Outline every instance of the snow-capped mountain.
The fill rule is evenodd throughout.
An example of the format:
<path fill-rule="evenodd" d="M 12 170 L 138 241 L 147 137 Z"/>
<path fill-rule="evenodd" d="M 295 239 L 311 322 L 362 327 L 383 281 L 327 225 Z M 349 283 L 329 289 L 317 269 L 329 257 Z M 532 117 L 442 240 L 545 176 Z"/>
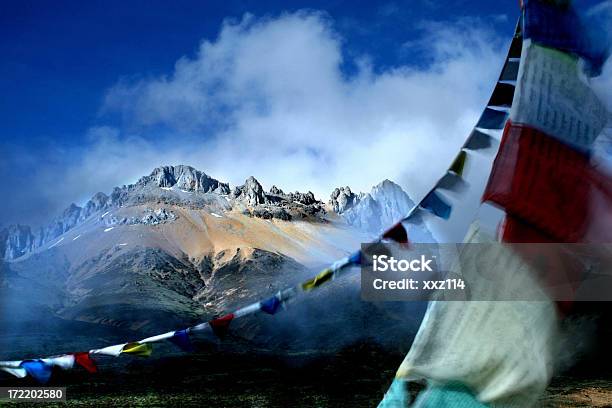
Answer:
<path fill-rule="evenodd" d="M 414 203 L 398 185 L 386 179 L 368 193 L 356 195 L 347 187 L 335 189 L 327 206 L 316 198 L 312 192 L 302 193 L 298 192 L 286 193 L 274 185 L 267 193 L 255 177 L 248 177 L 244 184 L 230 189 L 229 184 L 221 182 L 190 166 L 160 166 L 133 184 L 114 188 L 110 195 L 100 192 L 94 195 L 83 207 L 73 204 L 46 226 L 36 230 L 24 225 L 14 225 L 0 231 L 0 253 L 5 260 L 11 261 L 38 250 L 47 248 L 69 231 L 86 223 L 98 222 L 108 227 L 142 224 L 151 225 L 174 221 L 178 216 L 172 206 L 197 210 L 206 209 L 215 214 L 235 211 L 251 217 L 286 221 L 305 220 L 316 223 L 334 221 L 333 216 L 338 215 L 350 225 L 368 234 L 377 234 L 406 215 Z M 416 242 L 434 242 L 424 227 L 415 229 L 411 236 Z M 142 205 L 146 206 L 138 211 L 132 211 Z"/>
<path fill-rule="evenodd" d="M 213 211 L 222 212 L 235 207 L 255 217 L 290 220 L 293 215 L 302 218 L 306 215 L 302 210 L 315 214 L 322 209 L 323 204 L 315 200 L 312 193 L 292 193 L 286 196 L 280 189 L 267 195 L 255 178 L 249 177 L 244 184 L 231 191 L 227 183 L 223 183 L 190 166 L 181 165 L 157 167 L 150 175 L 143 177 L 134 184 L 115 188 L 110 195 L 100 192 L 96 194 L 82 207 L 72 204 L 60 215 L 47 225 L 36 230 L 24 225 L 13 225 L 0 231 L 0 252 L 5 260 L 13 260 L 45 246 L 79 225 L 95 219 L 109 226 L 116 225 L 149 224 L 154 225 L 166 221 L 172 221 L 174 213 L 158 206 L 162 204 L 202 209 L 207 208 Z M 117 209 L 136 206 L 143 204 L 156 205 L 157 209 L 147 208 L 140 214 L 119 218 L 110 212 Z"/>
<path fill-rule="evenodd" d="M 255 177 L 248 177 L 243 184 L 233 188 L 189 166 L 163 166 L 133 184 L 116 188 L 109 194 L 97 193 L 83 206 L 72 204 L 48 225 L 35 231 L 23 225 L 9 227 L 0 231 L 0 251 L 4 257 L 0 262 L 0 310 L 10 310 L 11 314 L 0 314 L 0 331 L 9 332 L 10 322 L 36 322 L 43 316 L 74 324 L 87 324 L 100 330 L 139 330 L 148 333 L 182 325 L 193 320 L 226 312 L 301 281 L 319 268 L 346 255 L 371 238 L 373 233 L 397 221 L 411 208 L 412 201 L 395 183 L 384 181 L 367 194 L 354 195 L 348 187 L 335 190 L 328 205 L 319 200 L 310 192 L 285 192 L 274 185 L 267 192 Z M 351 315 L 371 315 L 378 306 L 349 302 L 341 308 Z M 342 296 L 358 296 L 359 279 L 347 282 Z M 338 300 L 338 292 L 323 292 L 314 296 L 332 296 L 325 303 Z M 336 318 L 342 318 L 335 315 L 328 318 L 331 331 Z M 322 319 L 311 323 L 319 328 Z M 383 330 L 373 326 L 373 334 Z M 52 337 L 45 348 L 57 340 Z"/>
<path fill-rule="evenodd" d="M 359 229 L 375 235 L 379 234 L 389 227 L 405 217 L 415 204 L 401 187 L 389 180 L 385 180 L 372 188 L 369 193 L 354 194 L 349 187 L 336 188 L 330 198 L 329 205 L 351 225 Z M 431 243 L 435 242 L 434 238 L 425 225 L 423 220 L 414 218 L 408 228 L 408 233 L 412 242 Z"/>

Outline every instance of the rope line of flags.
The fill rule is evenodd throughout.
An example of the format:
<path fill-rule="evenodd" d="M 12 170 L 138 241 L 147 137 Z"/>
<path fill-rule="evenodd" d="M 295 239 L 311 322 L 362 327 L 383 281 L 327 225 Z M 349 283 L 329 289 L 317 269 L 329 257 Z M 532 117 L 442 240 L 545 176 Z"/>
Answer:
<path fill-rule="evenodd" d="M 190 327 L 153 336 L 137 341 L 123 343 L 82 352 L 72 352 L 45 358 L 30 359 L 13 361 L 0 361 L 0 370 L 19 378 L 30 376 L 43 385 L 50 380 L 54 368 L 66 370 L 80 367 L 91 373 L 98 372 L 94 359 L 100 356 L 118 357 L 122 355 L 137 357 L 149 357 L 153 352 L 153 344 L 163 341 L 169 341 L 185 352 L 193 352 L 195 349 L 190 339 L 192 333 L 210 331 L 219 338 L 223 338 L 228 332 L 233 321 L 240 318 L 262 312 L 269 315 L 274 315 L 283 309 L 289 301 L 301 294 L 309 293 L 334 280 L 350 269 L 361 265 L 363 255 L 360 249 L 335 262 L 315 276 L 296 286 L 285 289 L 268 298 L 241 308 L 233 312 Z M 466 185 L 463 176 L 469 157 L 468 152 L 492 148 L 497 141 L 489 132 L 503 129 L 508 118 L 508 108 L 512 103 L 518 70 L 522 38 L 519 24 L 517 29 L 500 76 L 487 106 L 466 141 L 446 172 L 403 219 L 384 232 L 372 243 L 385 242 L 393 242 L 409 246 L 409 232 L 411 223 L 425 214 L 431 214 L 445 220 L 451 218 L 452 206 L 448 198 L 440 192 L 444 190 L 458 191 Z"/>

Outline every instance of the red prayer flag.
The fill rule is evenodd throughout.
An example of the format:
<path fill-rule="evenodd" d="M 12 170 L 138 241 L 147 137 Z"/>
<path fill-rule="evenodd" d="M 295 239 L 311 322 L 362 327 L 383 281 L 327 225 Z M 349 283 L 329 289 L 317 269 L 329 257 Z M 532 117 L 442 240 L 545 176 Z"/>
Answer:
<path fill-rule="evenodd" d="M 385 239 L 389 239 L 401 244 L 409 244 L 409 241 L 406 229 L 401 222 L 399 222 L 384 233 L 382 237 Z"/>
<path fill-rule="evenodd" d="M 565 253 L 559 245 L 544 246 L 540 245 L 517 245 L 512 246 L 524 259 L 532 264 L 538 271 L 540 278 L 545 287 L 554 287 L 558 285 L 572 285 L 572 292 L 570 299 L 556 302 L 558 311 L 563 315 L 567 315 L 573 307 L 573 298 L 585 271 L 583 264 L 577 263 L 570 255 L 571 251 Z M 507 243 L 536 243 L 553 244 L 554 240 L 532 226 L 513 216 L 507 215 L 503 223 L 502 240 Z M 546 259 L 546 263 L 542 264 L 542 259 Z"/>
<path fill-rule="evenodd" d="M 551 237 L 528 225 L 516 217 L 506 216 L 502 228 L 502 241 L 508 243 L 553 243 L 554 241 Z"/>
<path fill-rule="evenodd" d="M 90 357 L 89 352 L 77 352 L 79 353 L 74 353 L 75 361 L 77 364 L 84 368 L 89 372 L 91 373 L 95 373 L 97 372 L 97 368 L 94 362 Z"/>
<path fill-rule="evenodd" d="M 593 210 L 591 198 L 597 196 L 600 201 L 607 201 L 608 210 L 612 205 L 611 183 L 609 177 L 599 172 L 591 165 L 587 156 L 538 130 L 522 125 L 507 122 L 499 151 L 482 200 L 500 205 L 509 214 L 522 220 L 556 242 L 584 242 L 585 235 L 591 224 L 596 223 L 598 214 Z M 606 205 L 598 205 L 605 209 Z"/>
<path fill-rule="evenodd" d="M 233 312 L 224 316 L 208 321 L 215 335 L 219 337 L 223 337 L 227 332 L 230 324 L 234 317 Z"/>

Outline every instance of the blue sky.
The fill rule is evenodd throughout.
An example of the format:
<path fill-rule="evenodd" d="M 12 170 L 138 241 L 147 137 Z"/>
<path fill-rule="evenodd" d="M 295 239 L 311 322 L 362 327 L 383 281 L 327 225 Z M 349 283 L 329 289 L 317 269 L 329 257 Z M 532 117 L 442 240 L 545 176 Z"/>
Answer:
<path fill-rule="evenodd" d="M 235 184 L 252 173 L 268 187 L 274 183 L 292 189 L 311 189 L 320 195 L 327 193 L 332 183 L 369 185 L 387 173 L 371 171 L 353 178 L 346 163 L 334 159 L 339 152 L 308 143 L 308 137 L 273 115 L 279 105 L 285 119 L 294 114 L 279 88 L 292 89 L 299 100 L 306 101 L 292 123 L 307 123 L 309 132 L 348 144 L 362 114 L 371 119 L 361 127 L 374 129 L 370 122 L 387 126 L 389 139 L 412 127 L 422 133 L 446 131 L 427 122 L 427 112 L 407 123 L 369 107 L 355 106 L 344 112 L 343 107 L 362 96 L 364 105 L 396 98 L 393 88 L 404 89 L 406 104 L 422 82 L 429 85 L 435 99 L 437 85 L 461 81 L 455 93 L 466 93 L 464 110 L 451 113 L 453 129 L 468 127 L 490 89 L 501 63 L 518 15 L 517 1 L 421 1 L 395 2 L 301 1 L 245 1 L 223 2 L 176 1 L 3 2 L 0 13 L 0 138 L 1 172 L 14 175 L 0 193 L 5 196 L 0 223 L 18 222 L 35 224 L 54 215 L 71 202 L 81 203 L 98 190 L 109 192 L 113 185 L 131 182 L 158 165 L 185 162 Z M 259 133 L 275 132 L 288 141 L 281 150 L 267 154 L 257 146 L 239 153 L 245 156 L 256 155 L 262 160 L 244 160 L 244 165 L 208 158 L 204 152 L 213 150 L 217 159 L 245 140 L 260 138 Z M 210 74 L 225 84 L 221 95 L 207 75 L 226 59 L 213 59 L 216 52 L 233 61 L 229 67 L 237 76 L 226 79 L 221 71 Z M 268 163 L 289 155 L 299 168 L 278 180 L 272 178 L 279 171 Z M 261 58 L 270 58 L 268 65 L 242 49 L 248 44 L 282 50 Z M 339 100 L 324 111 L 312 108 L 318 94 L 307 92 L 322 83 L 321 100 Z M 304 49 L 283 48 L 283 38 L 303 39 Z M 274 82 L 286 72 L 295 73 L 288 83 Z M 332 175 L 328 184 L 319 182 L 326 171 Z M 439 136 L 451 147 L 460 141 Z M 406 175 L 396 171 L 388 176 L 400 180 Z M 579 2 L 586 10 L 599 2 Z M 193 154 L 194 146 L 204 149 L 199 157 Z M 234 82 L 251 81 L 237 89 Z M 300 81 L 308 84 L 307 90 L 297 87 Z M 240 94 L 228 98 L 227 89 Z M 191 82 L 202 84 L 195 92 Z M 298 68 L 291 62 L 303 58 Z M 200 111 L 201 104 L 214 106 Z M 184 94 L 194 103 L 186 104 Z"/>
<path fill-rule="evenodd" d="M 333 20 L 337 31 L 343 37 L 347 54 L 369 54 L 378 68 L 418 62 L 401 46 L 419 36 L 418 26 L 423 20 L 451 21 L 464 16 L 493 17 L 496 23 L 494 28 L 503 36 L 512 31 L 518 12 L 515 2 L 465 1 L 436 2 L 427 0 L 385 3 L 336 1 L 266 1 L 206 2 L 196 1 L 62 2 L 56 5 L 50 3 L 22 2 L 4 3 L 0 20 L 0 85 L 4 95 L 0 102 L 2 131 L 13 143 L 29 146 L 32 141 L 43 142 L 47 137 L 62 143 L 82 143 L 87 127 L 99 121 L 99 108 L 106 90 L 122 77 L 145 77 L 168 73 L 180 56 L 193 54 L 202 38 L 216 38 L 223 20 L 229 18 L 240 19 L 246 11 L 258 16 L 274 16 L 284 12 L 303 9 L 324 10 Z"/>

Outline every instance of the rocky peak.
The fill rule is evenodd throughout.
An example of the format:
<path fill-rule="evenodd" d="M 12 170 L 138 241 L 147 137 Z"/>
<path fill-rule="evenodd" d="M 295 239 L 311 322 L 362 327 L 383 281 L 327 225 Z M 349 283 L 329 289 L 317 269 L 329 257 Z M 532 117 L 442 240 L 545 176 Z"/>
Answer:
<path fill-rule="evenodd" d="M 349 187 L 337 188 L 333 192 L 329 203 L 335 212 L 341 215 L 347 223 L 372 234 L 379 234 L 385 229 L 406 216 L 415 204 L 399 185 L 389 180 L 385 180 L 372 188 L 370 193 L 353 194 Z M 436 242 L 422 220 L 416 220 L 409 233 L 414 242 Z"/>
<path fill-rule="evenodd" d="M 273 185 L 270 190 L 270 194 L 277 195 L 284 195 L 284 193 L 281 189 L 274 185 Z"/>
<path fill-rule="evenodd" d="M 399 185 L 388 179 L 385 179 L 378 184 L 372 187 L 372 191 L 387 190 L 399 190 L 403 191 Z"/>
<path fill-rule="evenodd" d="M 82 221 L 90 217 L 94 213 L 102 210 L 106 208 L 109 202 L 109 196 L 101 192 L 98 192 L 86 203 L 81 212 L 80 219 Z"/>
<path fill-rule="evenodd" d="M 3 257 L 7 260 L 11 260 L 19 257 L 32 250 L 35 245 L 35 238 L 29 226 L 21 225 L 11 225 L 5 229 L 0 233 L 0 237 L 3 241 Z"/>
<path fill-rule="evenodd" d="M 272 186 L 269 193 L 265 193 L 260 183 L 253 177 L 249 177 L 243 185 L 235 187 L 230 196 L 235 200 L 234 204 L 245 206 L 242 212 L 254 217 L 269 219 L 278 219 L 288 221 L 295 219 L 300 219 L 321 220 L 324 213 L 323 203 L 317 200 L 311 191 L 304 193 L 297 192 L 285 194 L 279 187 Z"/>
<path fill-rule="evenodd" d="M 155 169 L 151 174 L 150 177 L 152 177 L 158 187 L 173 187 L 176 183 L 176 179 L 174 175 L 174 167 L 167 166 L 163 166 Z"/>
<path fill-rule="evenodd" d="M 202 196 L 194 194 L 193 199 L 177 196 L 164 196 L 159 188 L 180 190 L 177 192 L 199 193 L 230 194 L 228 183 L 223 183 L 190 166 L 184 165 L 162 166 L 153 170 L 150 175 L 140 178 L 137 183 L 114 188 L 109 196 L 99 191 L 82 207 L 72 204 L 47 225 L 37 229 L 36 233 L 32 234 L 29 227 L 21 226 L 13 226 L 9 229 L 4 229 L 0 236 L 0 255 L 4 255 L 5 259 L 10 260 L 20 257 L 26 253 L 42 246 L 96 215 L 122 206 L 155 202 L 168 202 L 175 204 L 199 205 L 208 202 Z M 171 221 L 175 218 L 173 214 L 162 213 L 153 213 L 148 219 L 140 223 L 151 223 Z M 251 186 L 253 182 L 248 180 L 247 185 Z"/>
<path fill-rule="evenodd" d="M 82 208 L 73 203 L 69 207 L 65 209 L 60 218 L 63 224 L 68 225 L 71 227 L 75 225 L 79 220 L 82 210 Z"/>
<path fill-rule="evenodd" d="M 335 213 L 341 214 L 355 205 L 357 201 L 357 197 L 351 190 L 348 186 L 334 189 L 331 195 L 329 203 Z"/>
<path fill-rule="evenodd" d="M 222 183 L 202 172 L 190 166 L 184 165 L 178 165 L 176 166 L 162 166 L 157 168 L 148 176 L 143 177 L 138 181 L 137 185 L 142 186 L 146 186 L 150 185 L 162 188 L 171 188 L 175 187 L 181 190 L 192 192 L 227 194 L 229 193 L 229 185 L 226 183 Z"/>
<path fill-rule="evenodd" d="M 232 193 L 233 197 L 242 201 L 247 205 L 251 206 L 255 206 L 260 204 L 264 204 L 268 202 L 267 198 L 261 185 L 252 175 L 246 179 L 245 183 L 241 186 L 237 186 Z"/>
<path fill-rule="evenodd" d="M 380 204 L 382 221 L 388 223 L 392 223 L 405 216 L 415 204 L 399 185 L 389 180 L 384 180 L 384 181 L 373 187 L 370 194 L 375 201 Z"/>
<path fill-rule="evenodd" d="M 289 198 L 290 196 L 290 200 L 306 205 L 310 205 L 318 203 L 314 195 L 315 194 L 310 191 L 307 193 L 301 193 L 297 191 L 294 193 L 290 193 Z"/>

